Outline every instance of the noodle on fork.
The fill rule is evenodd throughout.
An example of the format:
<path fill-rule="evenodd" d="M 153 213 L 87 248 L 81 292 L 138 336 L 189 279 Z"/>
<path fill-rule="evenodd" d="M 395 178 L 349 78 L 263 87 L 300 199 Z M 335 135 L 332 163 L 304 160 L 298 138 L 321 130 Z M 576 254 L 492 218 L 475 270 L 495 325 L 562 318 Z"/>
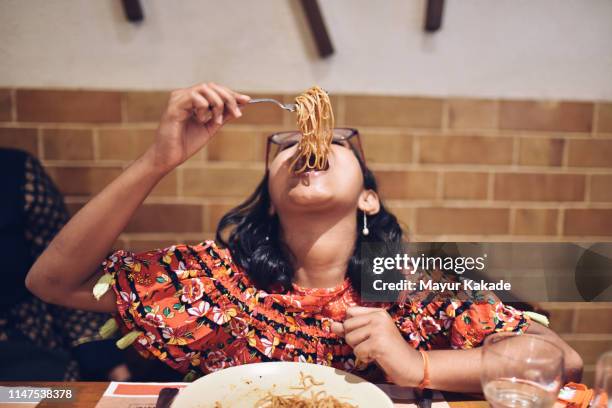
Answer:
<path fill-rule="evenodd" d="M 327 168 L 329 154 L 333 137 L 334 118 L 331 104 L 329 96 L 321 87 L 314 86 L 295 98 L 297 117 L 297 125 L 302 134 L 298 144 L 296 153 L 293 157 L 290 167 L 297 175 L 309 170 L 323 170 Z"/>

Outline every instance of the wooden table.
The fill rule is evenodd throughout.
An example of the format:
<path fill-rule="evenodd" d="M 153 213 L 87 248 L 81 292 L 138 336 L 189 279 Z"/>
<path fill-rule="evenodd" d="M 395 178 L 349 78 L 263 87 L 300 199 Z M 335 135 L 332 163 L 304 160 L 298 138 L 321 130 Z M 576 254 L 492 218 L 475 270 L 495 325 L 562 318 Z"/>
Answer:
<path fill-rule="evenodd" d="M 0 382 L 0 386 L 17 386 L 46 387 L 62 389 L 72 389 L 75 394 L 75 399 L 69 403 L 62 403 L 47 401 L 43 401 L 37 405 L 37 407 L 68 408 L 94 408 L 108 386 L 110 382 Z M 478 396 L 445 392 L 444 395 L 449 404 L 453 408 L 489 408 L 489 404 Z M 18 407 L 17 404 L 4 405 L 0 404 L 2 406 Z"/>

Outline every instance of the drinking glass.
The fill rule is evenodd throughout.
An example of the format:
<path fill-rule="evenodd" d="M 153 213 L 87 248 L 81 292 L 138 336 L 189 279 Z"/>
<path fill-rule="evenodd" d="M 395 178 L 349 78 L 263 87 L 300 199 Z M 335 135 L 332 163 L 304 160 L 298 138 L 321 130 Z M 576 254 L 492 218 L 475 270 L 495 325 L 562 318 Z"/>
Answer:
<path fill-rule="evenodd" d="M 612 350 L 600 356 L 596 365 L 594 397 L 590 407 L 597 408 L 612 408 L 612 399 L 610 398 L 612 395 Z"/>
<path fill-rule="evenodd" d="M 521 334 L 510 332 L 501 332 L 488 336 L 485 340 L 483 347 L 481 381 L 486 400 L 495 408 L 551 408 L 556 401 L 562 383 L 563 361 L 563 351 L 553 343 L 537 335 Z"/>

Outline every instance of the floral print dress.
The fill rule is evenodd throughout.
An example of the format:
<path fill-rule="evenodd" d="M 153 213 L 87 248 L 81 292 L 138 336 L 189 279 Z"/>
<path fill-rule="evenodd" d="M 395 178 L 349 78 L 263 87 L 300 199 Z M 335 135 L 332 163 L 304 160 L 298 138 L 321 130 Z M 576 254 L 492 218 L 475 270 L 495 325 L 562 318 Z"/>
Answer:
<path fill-rule="evenodd" d="M 101 281 L 111 285 L 117 296 L 118 323 L 125 336 L 117 343 L 124 347 L 131 343 L 144 357 L 155 357 L 192 378 L 235 365 L 269 361 L 292 361 L 322 364 L 350 371 L 368 370 L 368 367 L 356 367 L 354 354 L 345 341 L 330 331 L 331 321 L 343 321 L 347 307 L 354 305 L 365 305 L 347 280 L 336 287 L 324 289 L 301 288 L 296 285 L 287 294 L 270 293 L 256 288 L 245 273 L 234 263 L 228 250 L 217 247 L 212 240 L 194 246 L 182 245 L 136 254 L 121 250 L 112 253 L 101 265 L 105 274 Z M 530 320 L 521 312 L 503 304 L 491 293 L 467 296 L 431 292 L 410 296 L 405 302 L 371 305 L 386 308 L 406 341 L 416 349 L 458 348 L 463 349 L 478 346 L 488 334 L 500 331 L 525 331 Z"/>

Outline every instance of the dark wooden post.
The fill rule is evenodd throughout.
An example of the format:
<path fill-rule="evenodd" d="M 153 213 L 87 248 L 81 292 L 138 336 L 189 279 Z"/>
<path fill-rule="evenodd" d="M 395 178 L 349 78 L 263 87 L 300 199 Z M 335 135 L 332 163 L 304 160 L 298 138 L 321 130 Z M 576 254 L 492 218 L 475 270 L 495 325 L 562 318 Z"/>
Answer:
<path fill-rule="evenodd" d="M 124 11 L 127 19 L 131 22 L 139 22 L 143 21 L 144 17 L 142 8 L 139 0 L 122 0 Z"/>
<path fill-rule="evenodd" d="M 425 25 L 424 29 L 428 32 L 434 32 L 439 30 L 441 26 L 442 22 L 443 11 L 444 5 L 444 0 L 427 0 L 426 14 L 425 19 Z"/>
<path fill-rule="evenodd" d="M 324 58 L 333 54 L 335 52 L 327 29 L 317 0 L 300 0 L 300 2 L 304 11 L 318 50 L 320 56 Z"/>

